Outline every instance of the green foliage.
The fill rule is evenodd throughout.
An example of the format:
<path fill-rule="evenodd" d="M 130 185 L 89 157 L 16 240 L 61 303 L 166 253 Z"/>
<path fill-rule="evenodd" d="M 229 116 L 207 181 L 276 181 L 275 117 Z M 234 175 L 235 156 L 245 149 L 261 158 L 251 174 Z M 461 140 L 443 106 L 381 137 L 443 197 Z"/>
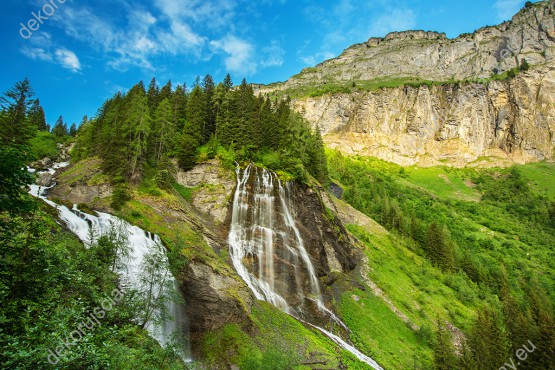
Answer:
<path fill-rule="evenodd" d="M 61 230 L 53 219 L 56 211 L 44 205 L 44 211 L 38 206 L 33 213 L 23 213 L 8 218 L 0 212 L 0 252 L 3 256 L 0 262 L 0 298 L 3 303 L 0 308 L 2 327 L 0 334 L 0 367 L 16 369 L 31 368 L 57 368 L 72 369 L 76 368 L 169 369 L 183 369 L 183 364 L 171 348 L 163 349 L 134 322 L 137 304 L 127 293 L 108 310 L 104 310 L 104 316 L 96 315 L 101 324 L 91 325 L 89 315 L 119 288 L 118 275 L 113 269 L 117 246 L 113 238 L 101 238 L 97 244 L 87 249 L 71 234 Z M 61 345 L 64 353 L 59 356 L 51 355 Z M 80 326 L 85 335 L 77 335 Z M 64 347 L 64 342 L 70 342 L 69 347 Z M 73 332 L 75 340 L 69 339 Z M 87 328 L 81 323 L 87 323 Z"/>
<path fill-rule="evenodd" d="M 110 206 L 115 210 L 121 210 L 125 203 L 132 199 L 128 188 L 127 185 L 123 184 L 119 184 L 114 188 L 112 196 L 112 200 Z"/>
<path fill-rule="evenodd" d="M 58 138 L 64 138 L 69 135 L 69 134 L 66 122 L 65 124 L 61 115 L 57 120 L 53 128 L 52 129 L 52 134 L 53 134 Z"/>
<path fill-rule="evenodd" d="M 35 137 L 31 139 L 29 144 L 30 148 L 31 159 L 35 160 L 47 157 L 54 158 L 58 153 L 57 144 L 58 140 L 54 135 L 47 131 L 39 131 Z"/>
<path fill-rule="evenodd" d="M 453 338 L 448 328 L 438 320 L 436 333 L 432 348 L 433 349 L 434 369 L 437 370 L 449 370 L 457 368 L 457 359 L 455 353 L 455 349 L 452 342 Z"/>
<path fill-rule="evenodd" d="M 379 363 L 382 367 L 396 369 L 412 368 L 416 358 L 419 365 L 427 364 L 431 361 L 429 346 L 424 338 L 420 336 L 398 317 L 391 310 L 382 299 L 375 296 L 369 291 L 354 290 L 343 294 L 338 308 L 340 314 L 351 331 L 350 338 L 357 348 L 370 356 Z"/>
<path fill-rule="evenodd" d="M 220 156 L 228 167 L 236 166 L 235 162 L 255 161 L 271 152 L 277 153 L 281 160 L 271 160 L 272 169 L 288 172 L 299 179 L 306 179 L 308 172 L 322 183 L 327 183 L 327 170 L 322 139 L 318 131 L 312 131 L 307 122 L 291 110 L 290 101 L 285 99 L 271 103 L 268 97 L 255 96 L 252 88 L 245 80 L 235 89 L 230 88 L 232 84 L 229 78 L 216 86 L 208 74 L 201 84 L 197 84 L 189 94 L 181 85 L 173 92 L 170 83 L 160 90 L 153 79 L 147 93 L 141 81 L 126 94 L 119 93 L 104 103 L 94 120 L 84 120 L 79 130 L 73 155 L 79 159 L 97 155 L 103 160 L 103 172 L 113 177 L 122 176 L 134 184 L 139 183 L 146 175 L 147 167 L 164 167 L 165 172 L 160 174 L 160 186 L 168 188 L 172 182 L 171 159 L 175 158 L 182 169 L 189 170 L 200 161 Z"/>
<path fill-rule="evenodd" d="M 193 192 L 192 188 L 186 187 L 178 183 L 174 183 L 173 186 L 173 187 L 179 194 L 184 199 L 188 201 L 191 201 L 193 193 Z"/>
<path fill-rule="evenodd" d="M 411 319 L 419 321 L 411 307 L 415 299 L 422 308 L 422 318 L 428 321 L 437 314 L 446 317 L 441 307 L 448 307 L 448 320 L 474 338 L 466 347 L 459 366 L 463 368 L 498 368 L 509 358 L 510 348 L 516 350 L 527 340 L 554 344 L 553 336 L 539 333 L 549 333 L 553 321 L 554 281 L 549 276 L 553 275 L 555 267 L 550 251 L 555 243 L 554 212 L 552 197 L 555 174 L 549 164 L 535 164 L 503 169 L 406 168 L 403 175 L 398 166 L 371 158 L 348 158 L 331 151 L 329 158 L 330 176 L 344 187 L 344 199 L 356 208 L 377 220 L 391 232 L 389 241 L 376 229 L 370 234 L 358 228 L 349 227 L 371 250 L 368 254 L 373 271 L 370 276 L 390 297 L 397 304 L 406 308 Z M 522 368 L 542 368 L 546 357 L 531 355 Z M 486 301 L 493 311 L 480 311 L 475 320 L 469 314 L 477 303 Z M 444 272 L 439 272 L 419 262 L 422 255 Z M 396 247 L 387 247 L 395 242 Z"/>
<path fill-rule="evenodd" d="M 22 81 L 17 83 L 0 97 L 0 141 L 2 145 L 16 146 L 21 145 L 26 145 L 34 135 L 38 127 L 32 126 L 36 123 L 30 120 L 29 115 L 33 108 L 35 102 L 32 98 L 34 94 L 33 90 L 28 79 Z"/>
<path fill-rule="evenodd" d="M 14 147 L 0 146 L 0 212 L 19 212 L 29 208 L 29 203 L 26 190 L 27 185 L 32 183 L 34 177 L 28 172 L 25 167 L 28 157 L 26 152 L 26 148 L 18 147 Z"/>
<path fill-rule="evenodd" d="M 520 72 L 521 71 L 525 71 L 529 70 L 530 66 L 525 58 L 523 58 L 519 67 Z"/>

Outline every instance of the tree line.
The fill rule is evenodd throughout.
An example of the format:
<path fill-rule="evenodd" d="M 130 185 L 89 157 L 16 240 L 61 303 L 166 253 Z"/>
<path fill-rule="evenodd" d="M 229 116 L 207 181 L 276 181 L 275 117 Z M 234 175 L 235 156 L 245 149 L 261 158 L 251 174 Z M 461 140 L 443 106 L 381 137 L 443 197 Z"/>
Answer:
<path fill-rule="evenodd" d="M 271 101 L 268 96 L 255 95 L 252 88 L 244 79 L 239 86 L 234 86 L 229 74 L 222 82 L 216 84 L 210 75 L 206 75 L 201 82 L 198 78 L 190 90 L 185 84 L 173 87 L 171 80 L 160 88 L 154 78 L 146 88 L 143 82 L 139 82 L 126 93 L 118 92 L 104 103 L 93 119 L 87 120 L 79 127 L 75 153 L 77 159 L 95 156 L 101 157 L 104 172 L 121 181 L 140 182 L 146 175 L 148 169 L 153 169 L 160 186 L 171 182 L 171 175 L 174 161 L 184 170 L 190 169 L 201 159 L 212 157 L 224 151 L 227 160 L 240 161 L 257 161 L 275 170 L 283 170 L 298 178 L 304 178 L 308 173 L 323 183 L 327 181 L 327 166 L 322 139 L 319 129 L 312 130 L 306 121 L 291 109 L 289 100 Z"/>

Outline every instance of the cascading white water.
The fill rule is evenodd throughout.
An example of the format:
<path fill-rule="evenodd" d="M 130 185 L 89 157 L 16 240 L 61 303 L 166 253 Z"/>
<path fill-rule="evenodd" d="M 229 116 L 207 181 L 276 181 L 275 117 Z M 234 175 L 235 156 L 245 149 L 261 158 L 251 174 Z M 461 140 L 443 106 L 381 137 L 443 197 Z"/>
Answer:
<path fill-rule="evenodd" d="M 150 320 L 145 323 L 145 327 L 151 336 L 163 346 L 175 340 L 179 340 L 179 353 L 185 361 L 190 361 L 188 344 L 185 339 L 187 325 L 182 302 L 166 298 L 178 296 L 177 300 L 181 301 L 177 282 L 171 273 L 161 240 L 159 236 L 143 230 L 107 213 L 97 212 L 96 216 L 79 211 L 75 205 L 71 210 L 66 206 L 57 204 L 46 198 L 45 192 L 55 186 L 41 187 L 37 185 L 31 185 L 29 193 L 57 209 L 60 218 L 71 231 L 88 247 L 92 246 L 99 237 L 108 234 L 115 228 L 122 235 L 129 250 L 129 254 L 124 260 L 124 265 L 118 269 L 124 286 L 128 286 L 139 291 L 143 288 L 140 277 L 145 266 L 145 260 L 151 254 L 159 254 L 161 265 L 156 275 L 156 280 L 153 285 L 152 290 L 157 292 L 158 299 L 164 297 L 165 311 L 155 308 Z M 52 174 L 58 169 L 68 164 L 58 164 L 48 171 Z"/>
<path fill-rule="evenodd" d="M 279 178 L 273 172 L 249 164 L 244 170 L 237 168 L 237 186 L 234 197 L 231 225 L 228 240 L 231 259 L 237 272 L 253 292 L 257 299 L 268 301 L 275 306 L 303 322 L 303 306 L 306 300 L 316 302 L 316 307 L 332 321 L 348 331 L 347 326 L 332 312 L 326 308 L 321 298 L 320 288 L 313 264 L 305 247 L 303 239 L 291 212 L 289 182 L 284 186 Z M 340 346 L 354 355 L 359 359 L 377 370 L 383 370 L 374 360 L 365 355 L 336 335 L 311 323 L 306 323 L 319 330 Z"/>
<path fill-rule="evenodd" d="M 231 227 L 229 235 L 230 252 L 234 267 L 258 299 L 265 300 L 288 313 L 299 316 L 307 294 L 315 301 L 321 302 L 319 285 L 313 265 L 305 248 L 303 240 L 291 214 L 288 193 L 277 176 L 268 170 L 250 165 L 246 168 L 242 175 L 238 168 L 237 173 L 237 189 L 235 193 Z M 249 191 L 249 180 L 252 176 L 254 189 Z M 284 284 L 284 276 L 290 279 L 290 284 Z M 310 285 L 305 287 L 304 281 L 308 279 Z M 275 259 L 279 259 L 283 264 L 276 264 Z M 276 265 L 280 266 L 280 270 L 276 272 Z"/>

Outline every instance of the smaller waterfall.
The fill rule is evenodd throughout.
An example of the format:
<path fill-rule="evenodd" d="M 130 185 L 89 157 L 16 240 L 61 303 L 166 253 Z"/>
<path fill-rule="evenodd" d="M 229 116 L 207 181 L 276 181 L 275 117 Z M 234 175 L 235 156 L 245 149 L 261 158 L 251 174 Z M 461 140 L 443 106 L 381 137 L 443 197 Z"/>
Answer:
<path fill-rule="evenodd" d="M 329 319 L 331 325 L 338 325 L 348 333 L 348 328 L 333 312 L 326 308 L 322 300 L 319 283 L 316 273 L 300 232 L 291 213 L 291 207 L 289 183 L 283 184 L 275 173 L 249 164 L 243 171 L 237 167 L 237 186 L 234 197 L 231 226 L 228 239 L 231 260 L 237 272 L 254 294 L 257 299 L 266 301 L 303 322 L 319 330 L 341 347 L 377 370 L 383 370 L 374 360 L 365 355 L 333 333 L 305 320 L 303 309 L 307 302 L 312 302 L 316 309 Z"/>
<path fill-rule="evenodd" d="M 122 234 L 129 249 L 129 255 L 124 260 L 124 265 L 119 268 L 119 272 L 122 278 L 122 285 L 130 287 L 139 291 L 144 288 L 140 277 L 147 264 L 149 256 L 157 254 L 162 265 L 157 274 L 152 290 L 158 293 L 156 297 L 165 299 L 165 309 L 155 308 L 151 320 L 147 321 L 145 327 L 151 336 L 158 341 L 161 346 L 178 341 L 180 354 L 184 361 L 189 362 L 189 350 L 187 340 L 187 324 L 182 301 L 177 281 L 171 273 L 165 251 L 159 236 L 146 231 L 114 216 L 103 212 L 97 212 L 96 216 L 79 211 L 76 205 L 71 209 L 63 205 L 59 205 L 45 197 L 45 192 L 55 186 L 41 187 L 37 185 L 31 185 L 29 193 L 57 209 L 60 218 L 71 231 L 88 247 L 92 246 L 99 237 L 112 231 L 114 227 Z M 48 172 L 54 171 L 68 164 L 55 164 Z"/>

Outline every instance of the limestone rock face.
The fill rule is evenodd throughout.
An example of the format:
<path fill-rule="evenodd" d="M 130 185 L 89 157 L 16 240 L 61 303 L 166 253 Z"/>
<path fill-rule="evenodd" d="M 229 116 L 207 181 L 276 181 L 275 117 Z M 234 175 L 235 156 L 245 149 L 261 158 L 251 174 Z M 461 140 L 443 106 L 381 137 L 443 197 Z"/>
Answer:
<path fill-rule="evenodd" d="M 336 94 L 298 100 L 293 105 L 314 125 L 319 125 L 328 146 L 350 154 L 368 155 L 405 165 L 419 164 L 424 166 L 443 164 L 462 166 L 472 163 L 483 165 L 482 157 L 494 157 L 496 165 L 553 159 L 555 142 L 555 63 L 520 73 L 516 78 L 484 84 L 473 83 L 430 86 L 389 88 L 373 92 L 356 92 L 349 94 Z"/>
<path fill-rule="evenodd" d="M 223 224 L 226 219 L 230 202 L 232 198 L 236 182 L 233 176 L 233 172 L 222 168 L 218 160 L 212 160 L 199 164 L 188 172 L 178 171 L 176 180 L 180 184 L 186 187 L 195 188 L 192 201 L 193 205 L 201 212 L 208 215 L 218 224 Z"/>

